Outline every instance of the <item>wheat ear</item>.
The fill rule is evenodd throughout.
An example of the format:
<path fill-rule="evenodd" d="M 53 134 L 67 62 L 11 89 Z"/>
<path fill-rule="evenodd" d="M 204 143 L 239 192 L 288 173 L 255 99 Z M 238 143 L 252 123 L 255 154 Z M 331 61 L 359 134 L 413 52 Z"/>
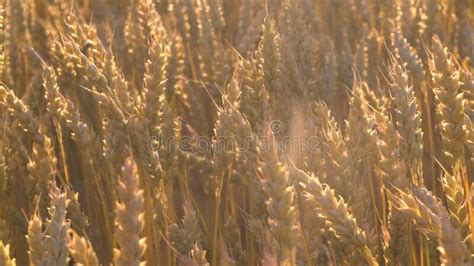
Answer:
<path fill-rule="evenodd" d="M 96 254 L 89 240 L 77 234 L 74 230 L 70 229 L 68 232 L 69 240 L 68 248 L 71 256 L 76 264 L 77 265 L 90 266 L 94 266 L 99 265 L 98 259 Z"/>
<path fill-rule="evenodd" d="M 15 266 L 16 264 L 16 263 L 15 259 L 10 257 L 10 246 L 8 245 L 4 245 L 4 244 L 1 240 L 0 243 L 0 265 L 5 266 Z"/>
<path fill-rule="evenodd" d="M 470 255 L 466 246 L 465 246 L 459 233 L 450 222 L 450 218 L 448 212 L 438 199 L 433 196 L 431 192 L 424 188 L 414 187 L 412 193 L 408 194 L 402 191 L 397 195 L 392 195 L 392 201 L 395 207 L 415 222 L 416 228 L 430 238 L 438 240 L 438 249 L 440 252 L 440 259 L 443 265 L 466 265 L 470 260 Z"/>
<path fill-rule="evenodd" d="M 441 133 L 443 141 L 444 152 L 453 164 L 457 160 L 464 162 L 464 143 L 466 142 L 468 134 L 466 126 L 464 110 L 465 106 L 464 95 L 461 89 L 460 73 L 457 69 L 453 59 L 446 48 L 437 37 L 433 37 L 433 51 L 431 55 L 430 68 L 432 74 L 434 87 L 434 91 L 438 105 L 437 112 L 439 116 Z"/>
<path fill-rule="evenodd" d="M 322 185 L 316 177 L 301 173 L 302 176 L 306 176 L 306 182 L 300 182 L 300 184 L 304 190 L 306 199 L 316 206 L 316 210 L 320 212 L 320 217 L 325 220 L 326 224 L 335 235 L 338 240 L 342 242 L 343 245 L 351 245 L 359 252 L 360 252 L 370 265 L 379 265 L 373 256 L 368 246 L 368 240 L 365 232 L 361 230 L 357 224 L 356 220 L 348 210 L 344 200 L 336 197 L 333 190 L 328 185 Z"/>
<path fill-rule="evenodd" d="M 28 226 L 28 230 L 27 239 L 29 248 L 28 252 L 29 260 L 30 265 L 35 266 L 44 265 L 45 261 L 43 256 L 45 252 L 44 243 L 44 238 L 45 234 L 42 230 L 42 222 L 38 214 L 35 213 L 29 222 Z"/>
<path fill-rule="evenodd" d="M 279 263 L 286 264 L 291 264 L 295 263 L 295 250 L 297 238 L 297 218 L 295 206 L 295 193 L 290 180 L 289 173 L 283 163 L 279 161 L 275 143 L 272 142 L 267 149 L 263 149 L 261 154 L 262 162 L 260 169 L 262 186 L 267 198 L 266 205 L 269 216 L 269 221 L 270 230 L 273 234 L 278 245 Z"/>
<path fill-rule="evenodd" d="M 58 187 L 52 186 L 50 191 L 51 205 L 49 210 L 51 219 L 48 222 L 46 229 L 46 235 L 44 239 L 45 250 L 47 254 L 48 265 L 67 265 L 68 259 L 68 251 L 67 247 L 68 243 L 67 232 L 69 228 L 69 221 L 66 220 L 66 216 L 67 198 L 66 193 L 62 193 Z"/>
<path fill-rule="evenodd" d="M 139 178 L 137 174 L 137 168 L 136 164 L 132 158 L 128 158 L 121 170 L 121 176 L 117 191 L 119 201 L 116 206 L 116 231 L 115 235 L 120 249 L 114 249 L 114 260 L 116 265 L 121 266 L 137 266 L 142 264 L 141 260 L 146 248 L 146 238 L 139 238 L 144 225 L 144 221 L 143 204 L 144 203 L 143 190 L 139 189 Z"/>

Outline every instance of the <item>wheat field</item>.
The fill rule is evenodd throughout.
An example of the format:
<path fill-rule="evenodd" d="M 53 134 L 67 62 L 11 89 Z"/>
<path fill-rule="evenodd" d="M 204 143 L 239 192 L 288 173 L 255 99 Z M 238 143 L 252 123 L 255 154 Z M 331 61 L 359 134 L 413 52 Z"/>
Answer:
<path fill-rule="evenodd" d="M 350 265 L 474 265 L 474 28 L 474 0 L 0 0 L 0 266 L 135 265 L 231 266 Z"/>

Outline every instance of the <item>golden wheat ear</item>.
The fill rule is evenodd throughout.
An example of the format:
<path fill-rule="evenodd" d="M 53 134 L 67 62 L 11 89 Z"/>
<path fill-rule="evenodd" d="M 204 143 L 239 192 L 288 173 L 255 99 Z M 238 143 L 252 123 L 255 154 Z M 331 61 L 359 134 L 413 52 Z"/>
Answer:
<path fill-rule="evenodd" d="M 466 265 L 471 259 L 470 253 L 463 241 L 461 236 L 451 223 L 449 214 L 445 207 L 441 204 L 440 200 L 425 188 L 414 187 L 410 194 L 400 191 L 397 195 L 393 195 L 392 199 L 396 208 L 409 218 L 415 222 L 415 227 L 429 238 L 438 241 L 438 249 L 440 252 L 440 260 L 443 265 Z"/>
<path fill-rule="evenodd" d="M 0 265 L 9 266 L 16 266 L 16 261 L 15 259 L 10 257 L 10 246 L 7 244 L 8 245 L 4 245 L 3 241 L 0 241 Z"/>
<path fill-rule="evenodd" d="M 144 220 L 143 205 L 144 201 L 143 192 L 139 187 L 139 177 L 137 171 L 137 166 L 132 157 L 126 159 L 125 163 L 121 170 L 121 174 L 117 190 L 118 201 L 116 205 L 116 228 L 115 235 L 119 248 L 114 249 L 114 260 L 116 265 L 140 265 L 146 248 L 146 238 L 140 236 L 144 225 Z"/>
<path fill-rule="evenodd" d="M 42 222 L 38 214 L 36 212 L 29 221 L 27 239 L 28 243 L 28 251 L 29 261 L 31 265 L 42 265 L 43 261 L 43 256 L 45 252 L 44 249 L 44 237 L 45 235 L 42 228 Z"/>
<path fill-rule="evenodd" d="M 434 36 L 432 40 L 433 46 L 430 56 L 430 69 L 434 86 L 433 90 L 436 97 L 437 104 L 437 111 L 439 119 L 443 145 L 443 150 L 450 163 L 454 164 L 458 161 L 464 162 L 465 148 L 464 146 L 467 140 L 469 134 L 466 129 L 465 103 L 464 94 L 461 89 L 461 74 L 456 64 L 452 55 L 448 53 L 448 49 L 442 44 L 438 37 Z"/>
<path fill-rule="evenodd" d="M 92 266 L 99 265 L 98 259 L 96 254 L 89 240 L 88 239 L 77 234 L 74 230 L 70 229 L 68 232 L 68 237 L 69 241 L 68 248 L 70 254 L 72 258 L 77 265 Z"/>
<path fill-rule="evenodd" d="M 50 217 L 46 226 L 46 235 L 44 241 L 46 252 L 49 254 L 48 259 L 48 263 L 52 263 L 58 265 L 66 265 L 69 260 L 68 251 L 67 247 L 68 243 L 67 232 L 70 226 L 69 222 L 66 218 L 66 210 L 68 202 L 66 194 L 62 192 L 60 188 L 52 186 L 50 190 L 51 205 L 49 209 Z"/>
<path fill-rule="evenodd" d="M 266 195 L 266 207 L 269 215 L 268 222 L 270 230 L 274 238 L 276 246 L 275 250 L 269 249 L 277 254 L 279 263 L 287 263 L 291 264 L 295 263 L 296 248 L 299 231 L 297 220 L 297 211 L 295 205 L 295 194 L 287 168 L 279 159 L 278 153 L 273 135 L 271 134 L 269 146 L 264 149 L 262 148 L 260 154 L 261 160 L 260 169 L 260 178 L 263 189 Z"/>
<path fill-rule="evenodd" d="M 360 253 L 366 260 L 369 265 L 378 265 L 378 264 L 368 245 L 368 240 L 365 232 L 359 228 L 356 220 L 348 210 L 343 198 L 337 198 L 333 190 L 329 186 L 321 184 L 318 178 L 300 172 L 300 179 L 303 180 L 300 184 L 303 188 L 305 198 L 315 207 L 315 210 L 319 212 L 319 216 L 323 219 L 328 227 L 335 235 L 338 241 L 340 241 L 342 245 L 346 245 Z"/>

